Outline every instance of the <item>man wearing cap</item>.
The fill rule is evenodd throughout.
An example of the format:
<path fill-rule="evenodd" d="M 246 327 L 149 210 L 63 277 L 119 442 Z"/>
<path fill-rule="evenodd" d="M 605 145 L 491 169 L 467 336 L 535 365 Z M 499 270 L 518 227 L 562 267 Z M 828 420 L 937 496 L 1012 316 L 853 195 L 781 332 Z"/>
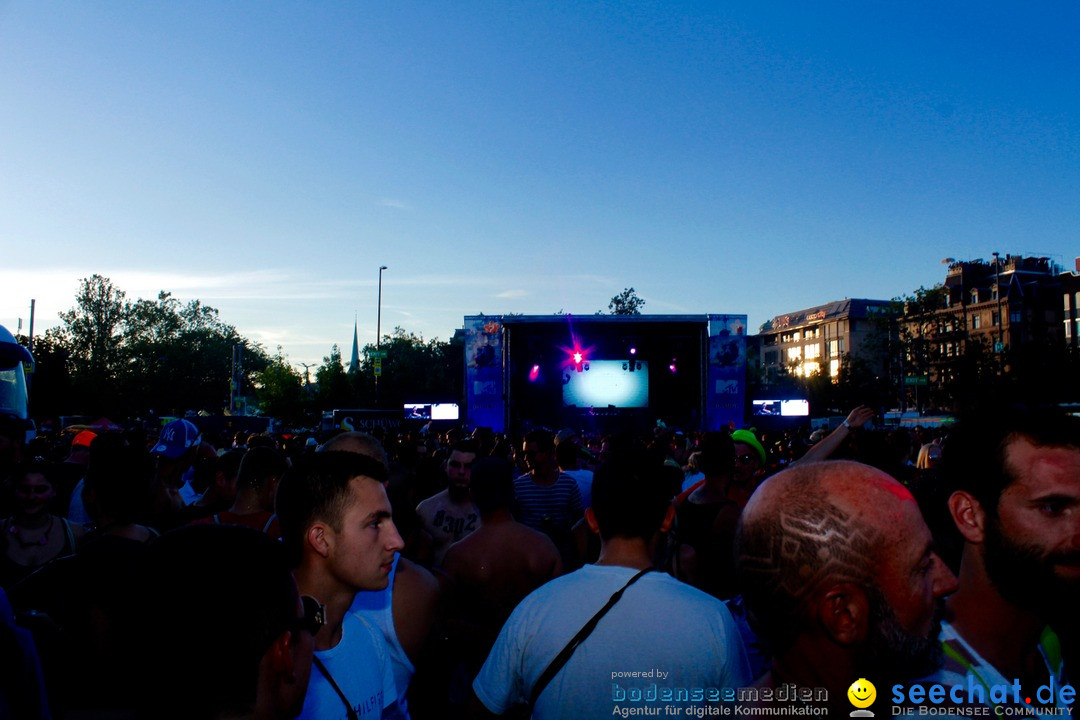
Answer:
<path fill-rule="evenodd" d="M 150 452 L 156 459 L 155 492 L 154 510 L 160 527 L 168 527 L 175 524 L 177 511 L 195 499 L 196 495 L 186 476 L 192 469 L 202 439 L 199 429 L 188 420 L 180 419 L 168 423 L 163 427 L 156 443 L 151 447 Z M 184 491 L 185 486 L 190 493 Z"/>
<path fill-rule="evenodd" d="M 752 430 L 743 429 L 734 431 L 731 435 L 734 446 L 735 465 L 733 479 L 734 486 L 743 489 L 745 493 L 744 504 L 754 490 L 766 463 L 766 452 Z"/>
<path fill-rule="evenodd" d="M 90 523 L 90 518 L 85 509 L 82 498 L 85 470 L 90 458 L 90 445 L 97 435 L 90 430 L 84 430 L 74 435 L 68 457 L 61 466 L 59 473 L 61 489 L 66 492 L 66 487 L 72 487 L 68 508 L 67 519 L 72 522 L 83 524 Z M 73 485 L 69 484 L 74 478 L 79 478 Z"/>

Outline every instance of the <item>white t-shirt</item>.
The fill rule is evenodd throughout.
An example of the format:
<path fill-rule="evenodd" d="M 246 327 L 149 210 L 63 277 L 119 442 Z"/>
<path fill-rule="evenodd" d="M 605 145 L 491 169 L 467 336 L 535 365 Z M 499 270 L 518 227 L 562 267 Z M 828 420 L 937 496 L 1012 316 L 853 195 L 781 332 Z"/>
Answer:
<path fill-rule="evenodd" d="M 349 611 L 344 616 L 341 639 L 334 648 L 314 653 L 324 664 L 355 710 L 360 720 L 381 718 L 384 707 L 395 705 L 397 698 L 395 683 L 386 642 L 380 633 L 358 614 Z M 347 720 L 348 714 L 344 702 L 318 667 L 313 665 L 308 688 L 300 718 L 304 720 Z"/>
<path fill-rule="evenodd" d="M 659 701 L 665 691 L 721 689 L 746 686 L 752 680 L 741 639 L 727 608 L 720 601 L 661 572 L 650 572 L 629 587 L 541 694 L 533 712 L 533 718 L 610 717 L 617 708 L 678 704 Z M 523 600 L 507 621 L 473 685 L 478 698 L 492 713 L 501 714 L 514 704 L 528 702 L 531 689 L 550 662 L 576 634 L 637 571 L 628 567 L 589 565 L 545 584 Z M 638 702 L 628 701 L 637 694 Z"/>
<path fill-rule="evenodd" d="M 401 556 L 399 552 L 395 554 L 387 588 L 375 591 L 358 591 L 350 610 L 361 615 L 378 629 L 386 642 L 394 674 L 399 710 L 404 718 L 409 718 L 407 700 L 407 693 L 415 668 L 397 637 L 393 614 L 393 591 L 396 572 Z"/>
<path fill-rule="evenodd" d="M 576 482 L 582 498 L 582 507 L 586 508 L 591 506 L 591 490 L 593 479 L 593 472 L 586 469 L 577 469 L 575 470 L 563 470 L 562 472 L 572 477 Z"/>

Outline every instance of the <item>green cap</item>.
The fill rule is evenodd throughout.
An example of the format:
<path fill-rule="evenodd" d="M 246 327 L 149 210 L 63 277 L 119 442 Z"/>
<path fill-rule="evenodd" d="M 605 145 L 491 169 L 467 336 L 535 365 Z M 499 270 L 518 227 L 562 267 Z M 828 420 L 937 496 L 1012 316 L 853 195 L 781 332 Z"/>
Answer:
<path fill-rule="evenodd" d="M 752 447 L 757 453 L 761 461 L 762 466 L 766 466 L 766 451 L 759 441 L 751 431 L 742 429 L 734 431 L 731 435 L 733 442 L 746 444 Z"/>

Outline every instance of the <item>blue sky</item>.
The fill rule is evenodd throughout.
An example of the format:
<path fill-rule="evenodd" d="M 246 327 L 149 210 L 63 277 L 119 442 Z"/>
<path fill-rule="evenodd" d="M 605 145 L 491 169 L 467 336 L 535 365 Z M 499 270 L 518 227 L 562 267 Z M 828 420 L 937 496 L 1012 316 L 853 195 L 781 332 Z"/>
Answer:
<path fill-rule="evenodd" d="M 336 342 L 347 355 L 356 316 L 362 343 L 375 340 L 378 265 L 385 265 L 381 324 L 445 339 L 472 313 L 595 313 L 625 287 L 634 286 L 652 313 L 746 313 L 751 329 L 779 314 L 846 297 L 890 298 L 943 280 L 942 258 L 988 258 L 992 252 L 1048 255 L 1069 269 L 1080 252 L 1080 6 L 1075 3 L 913 2 L 870 8 L 867 3 L 405 2 L 0 2 L 0 323 L 12 330 L 37 299 L 36 331 L 72 305 L 79 278 L 106 274 L 133 299 L 165 290 L 215 306 L 241 333 L 300 362 L 319 362 Z"/>

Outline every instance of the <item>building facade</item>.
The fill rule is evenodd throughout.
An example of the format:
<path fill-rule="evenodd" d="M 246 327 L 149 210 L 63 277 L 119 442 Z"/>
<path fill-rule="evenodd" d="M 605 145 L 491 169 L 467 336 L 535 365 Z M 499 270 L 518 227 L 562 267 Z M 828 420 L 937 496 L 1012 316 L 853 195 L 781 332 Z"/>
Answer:
<path fill-rule="evenodd" d="M 838 376 L 843 357 L 847 354 L 861 357 L 875 365 L 884 363 L 883 343 L 879 342 L 883 328 L 881 319 L 887 316 L 891 305 L 889 300 L 845 299 L 775 317 L 761 326 L 760 331 L 754 340 L 765 383 L 776 379 L 784 370 L 798 377 L 810 376 L 820 372 L 834 379 Z"/>

